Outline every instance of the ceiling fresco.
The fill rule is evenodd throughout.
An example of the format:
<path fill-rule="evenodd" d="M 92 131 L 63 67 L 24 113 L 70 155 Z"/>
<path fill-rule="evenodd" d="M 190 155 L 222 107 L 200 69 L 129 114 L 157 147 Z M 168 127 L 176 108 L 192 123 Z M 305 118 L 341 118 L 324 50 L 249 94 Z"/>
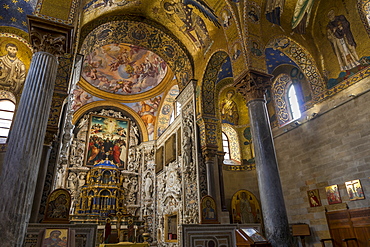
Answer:
<path fill-rule="evenodd" d="M 163 79 L 167 72 L 167 64 L 163 59 L 154 53 L 146 49 L 137 46 L 121 43 L 119 44 L 111 44 L 105 45 L 96 49 L 85 57 L 82 74 L 82 77 L 88 82 L 95 87 L 106 92 L 124 95 L 129 95 L 143 93 L 157 86 Z"/>
<path fill-rule="evenodd" d="M 193 77 L 192 61 L 190 55 L 186 53 L 186 50 L 171 36 L 164 32 L 160 29 L 135 19 L 135 21 L 124 20 L 107 22 L 98 26 L 88 33 L 82 32 L 81 36 L 85 38 L 80 49 L 80 53 L 86 56 L 90 56 L 103 47 L 109 46 L 113 44 L 135 44 L 135 46 L 145 49 L 154 53 L 166 62 L 168 69 L 171 69 L 179 80 L 179 85 L 181 88 L 185 86 L 188 81 Z M 112 59 L 109 54 L 104 54 L 104 50 L 98 52 L 106 56 L 107 56 L 110 61 Z"/>

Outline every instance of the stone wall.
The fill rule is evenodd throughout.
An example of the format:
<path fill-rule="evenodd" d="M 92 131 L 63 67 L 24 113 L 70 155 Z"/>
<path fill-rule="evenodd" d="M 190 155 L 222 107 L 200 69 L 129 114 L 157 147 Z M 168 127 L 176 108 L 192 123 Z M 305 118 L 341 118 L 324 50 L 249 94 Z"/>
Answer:
<path fill-rule="evenodd" d="M 305 116 L 306 122 L 298 122 L 299 127 L 286 126 L 274 131 L 275 145 L 286 206 L 290 224 L 295 223 L 308 223 L 311 228 L 312 236 L 306 239 L 309 246 L 321 246 L 319 239 L 330 237 L 325 216 L 325 208 L 329 211 L 334 210 L 345 209 L 347 205 L 350 209 L 366 207 L 370 206 L 370 130 L 369 126 L 370 118 L 370 109 L 368 103 L 370 99 L 370 92 L 367 92 L 369 82 L 367 80 L 344 91 L 316 107 L 316 114 Z M 345 181 L 360 179 L 365 196 L 365 200 L 350 201 L 345 186 Z M 325 187 L 336 183 L 339 187 L 342 203 L 329 205 L 325 191 Z M 322 205 L 317 207 L 311 207 L 308 200 L 307 190 L 318 189 Z M 313 116 L 309 121 L 306 120 Z"/>
<path fill-rule="evenodd" d="M 224 181 L 225 197 L 226 206 L 230 213 L 231 213 L 231 201 L 234 194 L 238 191 L 244 189 L 242 190 L 247 190 L 253 193 L 258 199 L 259 200 L 260 199 L 257 179 L 256 170 L 247 171 L 249 170 L 241 171 L 231 171 L 223 170 Z"/>

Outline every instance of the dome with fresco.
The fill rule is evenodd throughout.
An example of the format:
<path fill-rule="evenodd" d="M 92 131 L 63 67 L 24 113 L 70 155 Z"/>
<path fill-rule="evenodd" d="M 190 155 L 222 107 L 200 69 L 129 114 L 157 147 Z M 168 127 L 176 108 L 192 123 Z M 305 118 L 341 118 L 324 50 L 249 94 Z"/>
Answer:
<path fill-rule="evenodd" d="M 85 60 L 83 66 L 82 76 L 89 84 L 98 89 L 110 93 L 121 95 L 131 95 L 143 93 L 152 89 L 162 82 L 166 75 L 168 70 L 168 67 L 165 61 L 160 57 L 154 53 L 146 49 L 134 45 L 123 43 L 117 44 L 110 44 L 99 47 L 89 54 L 85 56 Z"/>

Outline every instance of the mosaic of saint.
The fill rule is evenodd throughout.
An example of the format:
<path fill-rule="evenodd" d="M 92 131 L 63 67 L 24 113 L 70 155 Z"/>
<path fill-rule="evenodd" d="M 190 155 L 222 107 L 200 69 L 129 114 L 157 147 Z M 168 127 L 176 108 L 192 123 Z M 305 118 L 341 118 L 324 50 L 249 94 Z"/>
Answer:
<path fill-rule="evenodd" d="M 82 75 L 85 80 L 98 89 L 111 93 L 123 95 L 138 94 L 148 91 L 158 85 L 163 79 L 167 72 L 167 65 L 165 61 L 157 55 L 150 51 L 137 46 L 121 43 L 119 44 L 109 44 L 96 49 L 85 57 Z"/>

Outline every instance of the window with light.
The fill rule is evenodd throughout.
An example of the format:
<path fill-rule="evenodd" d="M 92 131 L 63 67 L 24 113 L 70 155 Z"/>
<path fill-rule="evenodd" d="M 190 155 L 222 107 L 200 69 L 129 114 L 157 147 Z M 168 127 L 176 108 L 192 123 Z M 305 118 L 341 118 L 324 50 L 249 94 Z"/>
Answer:
<path fill-rule="evenodd" d="M 12 101 L 8 100 L 0 100 L 0 144 L 5 144 L 8 138 L 9 133 L 13 118 L 14 115 L 15 105 Z"/>

